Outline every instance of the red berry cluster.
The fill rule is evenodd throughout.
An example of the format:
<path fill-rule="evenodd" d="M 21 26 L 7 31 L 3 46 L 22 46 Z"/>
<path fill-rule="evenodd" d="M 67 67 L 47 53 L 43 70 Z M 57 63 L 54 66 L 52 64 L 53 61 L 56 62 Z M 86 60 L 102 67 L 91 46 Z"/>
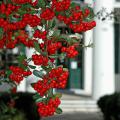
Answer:
<path fill-rule="evenodd" d="M 62 67 L 58 67 L 57 69 L 52 69 L 49 73 L 49 79 L 51 79 L 50 87 L 55 88 L 65 88 L 66 86 L 67 81 L 69 73 L 67 72 L 69 71 L 64 71 Z"/>
<path fill-rule="evenodd" d="M 38 113 L 39 113 L 41 117 L 45 117 L 54 115 L 55 112 L 61 102 L 59 98 L 52 99 L 52 97 L 48 102 L 47 104 L 46 104 L 42 102 L 41 102 L 37 104 L 38 108 Z"/>
<path fill-rule="evenodd" d="M 2 27 L 3 28 L 5 32 L 10 31 L 12 31 L 23 28 L 25 27 L 25 23 L 21 21 L 14 23 L 10 23 L 9 21 L 5 20 L 2 18 L 0 18 L 0 27 Z"/>
<path fill-rule="evenodd" d="M 55 9 L 55 10 L 61 12 L 59 11 L 64 11 L 69 9 L 71 0 L 52 0 L 52 8 Z"/>
<path fill-rule="evenodd" d="M 13 3 L 20 4 L 32 3 L 32 0 L 12 0 Z"/>
<path fill-rule="evenodd" d="M 18 42 L 23 44 L 28 47 L 34 47 L 34 42 L 39 42 L 35 39 L 29 39 L 28 33 L 27 35 L 26 32 L 21 30 L 20 32 L 19 30 L 19 34 L 16 38 L 16 39 Z"/>
<path fill-rule="evenodd" d="M 39 96 L 44 96 L 46 93 L 50 88 L 50 86 L 48 82 L 48 81 L 49 80 L 44 78 L 43 80 L 39 80 L 38 82 L 33 85 L 33 88 L 41 95 Z"/>
<path fill-rule="evenodd" d="M 68 71 L 64 71 L 62 67 L 57 67 L 59 68 L 52 69 L 48 74 L 44 76 L 43 80 L 39 80 L 38 82 L 33 85 L 35 86 L 33 86 L 36 91 L 42 96 L 44 96 L 49 89 L 52 88 L 65 88 L 66 86 L 67 81 L 68 77 Z"/>
<path fill-rule="evenodd" d="M 36 27 L 34 26 L 40 25 L 41 21 L 41 20 L 37 15 L 25 14 L 24 15 L 22 20 L 25 22 L 26 26 L 27 24 L 31 26 L 32 27 Z"/>
<path fill-rule="evenodd" d="M 29 71 L 26 71 L 23 69 L 19 67 L 15 66 L 11 66 L 10 69 L 12 72 L 9 77 L 10 79 L 17 83 L 20 83 L 23 79 L 23 78 L 32 74 L 32 72 L 28 70 Z"/>
<path fill-rule="evenodd" d="M 8 32 L 5 37 L 4 35 L 3 37 L 0 41 L 0 49 L 4 48 L 5 45 L 7 48 L 14 48 L 17 43 L 18 43 L 17 39 L 12 39 L 13 32 L 12 34 L 12 32 Z"/>
<path fill-rule="evenodd" d="M 49 55 L 54 54 L 55 54 L 57 50 L 61 48 L 62 46 L 61 42 L 56 42 L 48 41 L 47 48 L 47 52 L 48 50 Z"/>
<path fill-rule="evenodd" d="M 83 12 L 79 7 L 77 7 L 75 8 L 71 11 L 71 13 L 69 17 L 66 17 L 66 15 L 58 15 L 57 18 L 61 21 L 62 21 L 70 27 L 68 28 L 71 28 L 75 33 L 84 32 L 91 29 L 96 26 L 96 22 L 95 21 L 91 21 L 87 22 L 84 20 L 88 18 L 87 17 L 91 14 L 89 9 L 86 8 Z"/>
<path fill-rule="evenodd" d="M 69 48 L 65 47 L 62 47 L 61 50 L 62 52 L 66 52 L 67 53 L 67 57 L 72 58 L 78 55 L 78 51 L 76 50 L 74 45 L 72 46 L 67 47 Z"/>
<path fill-rule="evenodd" d="M 12 32 L 7 32 L 6 36 L 3 37 L 0 41 L 0 49 L 4 48 L 5 45 L 7 47 L 5 48 L 13 49 L 11 48 L 15 48 L 16 44 L 21 43 L 28 47 L 34 47 L 34 42 L 38 42 L 37 41 L 36 39 L 29 39 L 27 33 L 26 35 L 25 31 L 20 30 L 22 31 L 20 31 L 19 29 L 19 34 L 21 35 L 15 36 L 14 37 L 14 32 L 10 31 Z"/>
<path fill-rule="evenodd" d="M 30 48 L 31 46 L 33 49 L 34 45 L 34 42 L 38 42 L 37 41 L 36 39 L 27 39 L 23 44 L 28 47 Z"/>
<path fill-rule="evenodd" d="M 12 31 L 19 30 L 25 28 L 28 24 L 32 27 L 34 27 L 40 24 L 41 20 L 38 16 L 34 15 L 26 14 L 25 13 L 21 21 L 10 23 L 9 21 L 5 20 L 2 18 L 0 18 L 0 27 L 4 28 L 4 31 L 8 32 L 6 31 Z"/>
<path fill-rule="evenodd" d="M 45 46 L 45 43 L 40 43 L 39 46 L 42 51 L 45 51 L 45 48 L 44 50 Z"/>
<path fill-rule="evenodd" d="M 71 24 L 69 26 L 73 31 L 77 33 L 82 32 L 88 31 L 89 30 L 96 26 L 96 22 L 94 21 L 90 22 L 82 22 L 79 24 L 73 24 L 75 25 Z"/>
<path fill-rule="evenodd" d="M 32 61 L 33 61 L 35 65 L 40 65 L 47 66 L 48 64 L 48 58 L 44 56 L 35 54 L 36 55 L 32 55 Z"/>
<path fill-rule="evenodd" d="M 17 40 L 12 40 L 14 41 L 10 41 L 6 44 L 6 48 L 11 49 L 15 48 L 16 43 L 17 45 Z"/>
<path fill-rule="evenodd" d="M 33 36 L 36 38 L 39 38 L 44 40 L 45 38 L 46 40 L 47 31 L 39 32 L 41 31 L 37 30 L 35 31 Z"/>
<path fill-rule="evenodd" d="M 36 25 L 40 24 L 40 18 L 35 15 L 24 14 L 24 15 L 21 21 L 16 22 L 12 23 L 11 23 L 8 21 L 2 18 L 0 18 L 0 27 L 2 27 L 4 32 L 6 33 L 0 41 L 1 45 L 0 43 L 0 48 L 4 48 L 5 45 L 8 48 L 13 48 L 15 47 L 17 43 L 22 43 L 27 46 L 30 47 L 34 47 L 34 42 L 37 40 L 33 39 L 34 40 L 29 39 L 28 34 L 24 31 L 24 33 L 22 32 L 23 33 L 19 33 L 24 30 L 22 30 L 20 29 L 24 29 L 28 24 L 33 27 L 38 26 Z M 18 29 L 20 31 L 17 33 L 21 34 L 17 36 L 14 36 L 14 33 L 17 32 Z"/>
<path fill-rule="evenodd" d="M 40 44 L 40 48 L 43 52 L 44 51 L 46 50 L 45 47 L 46 49 L 47 47 L 47 51 L 49 55 L 55 54 L 59 48 L 60 49 L 62 47 L 62 43 L 60 42 L 52 42 L 52 40 L 47 40 L 47 38 L 45 42 Z"/>
<path fill-rule="evenodd" d="M 0 13 L 5 14 L 7 16 L 9 16 L 13 11 L 17 11 L 20 7 L 21 6 L 16 6 L 12 4 L 7 4 L 1 3 L 0 8 Z"/>
<path fill-rule="evenodd" d="M 43 10 L 41 14 L 40 15 L 41 18 L 46 20 L 50 20 L 53 19 L 53 18 L 55 15 L 53 11 L 51 10 L 53 9 L 48 8 L 44 10 Z"/>

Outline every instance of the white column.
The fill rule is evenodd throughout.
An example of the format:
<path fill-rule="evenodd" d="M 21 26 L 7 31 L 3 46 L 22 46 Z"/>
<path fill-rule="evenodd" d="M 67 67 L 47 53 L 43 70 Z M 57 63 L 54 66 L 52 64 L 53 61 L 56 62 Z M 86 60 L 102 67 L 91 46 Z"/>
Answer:
<path fill-rule="evenodd" d="M 25 79 L 22 81 L 21 82 L 17 87 L 17 91 L 22 92 L 26 92 L 26 79 Z"/>
<path fill-rule="evenodd" d="M 114 70 L 114 26 L 113 21 L 109 21 L 107 20 L 103 22 L 104 21 L 99 20 L 96 18 L 97 25 L 95 29 L 94 30 L 94 46 L 93 51 L 94 49 L 93 56 L 93 98 L 97 100 L 100 97 L 104 95 L 113 93 L 115 89 L 114 86 L 115 88 Z M 105 7 L 110 13 L 113 10 L 114 0 L 96 0 L 95 9 L 95 13 L 99 11 L 102 7 Z"/>
<path fill-rule="evenodd" d="M 89 48 L 84 48 L 84 89 L 87 95 L 92 95 L 92 58 L 93 48 L 91 47 L 87 47 Z M 86 46 L 92 43 L 93 43 L 93 31 L 91 30 L 89 31 L 87 31 L 84 35 L 84 41 L 85 39 L 84 44 Z"/>
<path fill-rule="evenodd" d="M 31 83 L 34 83 L 35 82 L 37 78 L 33 75 L 30 75 L 26 80 L 26 91 L 29 92 L 35 92 L 33 88 L 31 87 Z M 27 58 L 31 58 L 35 50 L 32 48 L 26 48 L 26 54 Z M 30 38 L 31 37 L 33 36 L 32 29 L 29 25 L 28 27 L 27 25 L 26 30 L 28 33 Z M 29 63 L 29 64 L 34 65 L 32 61 L 30 62 Z M 33 71 L 32 68 L 31 71 Z"/>
<path fill-rule="evenodd" d="M 23 92 L 33 92 L 34 91 L 30 84 L 30 83 L 34 82 L 35 78 L 32 74 L 31 76 L 28 77 L 23 80 L 18 87 L 17 90 Z M 34 51 L 34 49 L 30 48 L 26 48 L 25 51 L 27 58 L 31 58 L 32 55 Z M 32 30 L 30 26 L 28 26 L 27 25 L 26 30 L 31 38 L 32 35 Z M 32 65 L 32 62 L 31 63 Z"/>
<path fill-rule="evenodd" d="M 29 92 L 35 92 L 33 88 L 31 87 L 31 83 L 34 83 L 37 79 L 34 75 L 30 75 L 26 80 L 26 91 Z M 31 58 L 34 52 L 34 49 L 30 48 L 26 48 L 26 54 L 27 58 Z M 34 65 L 32 61 L 29 63 L 32 65 Z M 31 71 L 33 71 L 32 68 Z"/>
<path fill-rule="evenodd" d="M 91 97 L 92 93 L 92 65 L 93 67 L 92 62 L 93 58 L 92 60 L 93 48 L 91 47 L 87 48 L 85 48 L 84 51 L 84 66 L 83 64 L 84 68 L 84 90 L 86 94 L 86 95 L 90 95 Z M 93 30 L 90 30 L 84 33 L 84 45 L 86 46 L 92 43 L 93 43 Z M 90 5 L 92 8 L 93 4 L 93 0 L 85 0 L 85 3 Z"/>

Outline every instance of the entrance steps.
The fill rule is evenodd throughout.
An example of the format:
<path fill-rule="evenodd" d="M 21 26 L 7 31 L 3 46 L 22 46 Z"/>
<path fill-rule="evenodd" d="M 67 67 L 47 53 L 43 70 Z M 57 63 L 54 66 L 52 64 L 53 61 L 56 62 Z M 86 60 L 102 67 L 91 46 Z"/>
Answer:
<path fill-rule="evenodd" d="M 98 112 L 99 110 L 97 106 L 96 101 L 92 100 L 62 100 L 61 103 L 60 107 L 62 108 L 63 112 Z"/>

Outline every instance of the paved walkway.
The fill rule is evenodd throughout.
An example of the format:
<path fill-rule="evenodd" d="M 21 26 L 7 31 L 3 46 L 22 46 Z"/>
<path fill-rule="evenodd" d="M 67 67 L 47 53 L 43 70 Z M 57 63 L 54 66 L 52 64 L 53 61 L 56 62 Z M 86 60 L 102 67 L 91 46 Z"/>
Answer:
<path fill-rule="evenodd" d="M 62 97 L 61 100 L 92 100 L 92 98 L 90 97 L 83 96 L 72 94 L 68 94 L 62 93 Z"/>
<path fill-rule="evenodd" d="M 81 112 L 77 112 L 79 113 L 74 113 L 64 114 L 52 116 L 52 117 L 44 118 L 41 120 L 103 120 L 101 113 L 97 112 L 99 113 L 91 113 Z"/>

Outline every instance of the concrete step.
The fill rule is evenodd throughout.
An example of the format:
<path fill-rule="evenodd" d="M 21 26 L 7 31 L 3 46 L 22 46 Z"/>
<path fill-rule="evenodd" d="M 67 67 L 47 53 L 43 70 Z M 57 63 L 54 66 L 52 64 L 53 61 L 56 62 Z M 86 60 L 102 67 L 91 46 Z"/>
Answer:
<path fill-rule="evenodd" d="M 92 100 L 62 100 L 60 107 L 61 107 L 64 112 L 83 112 L 81 111 L 88 112 L 98 112 L 99 110 L 96 104 L 96 101 Z"/>

